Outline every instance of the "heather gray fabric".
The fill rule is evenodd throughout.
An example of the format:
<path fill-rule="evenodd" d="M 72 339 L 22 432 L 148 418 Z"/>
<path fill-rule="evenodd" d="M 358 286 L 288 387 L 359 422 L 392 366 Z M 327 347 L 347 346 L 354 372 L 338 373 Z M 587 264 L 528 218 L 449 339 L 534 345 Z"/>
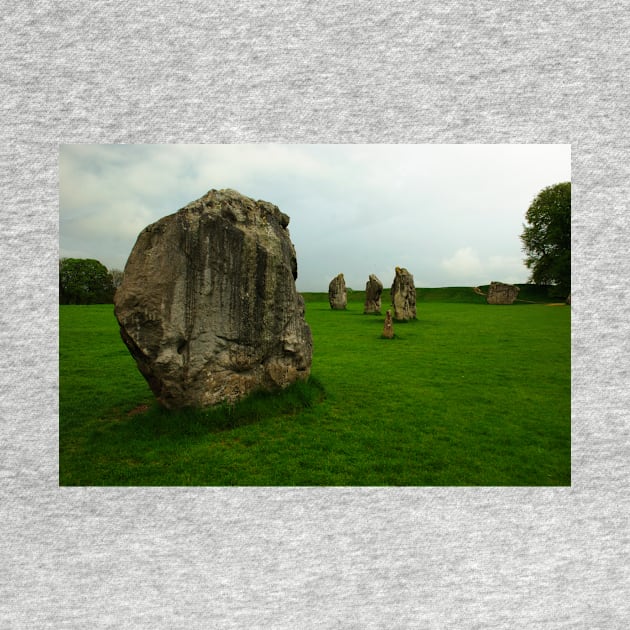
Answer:
<path fill-rule="evenodd" d="M 2 219 L 1 398 L 0 627 L 7 628 L 627 628 L 629 619 L 628 590 L 628 307 L 628 97 L 630 12 L 628 2 L 343 2 L 241 3 L 53 2 L 6 5 L 2 23 Z M 571 143 L 573 148 L 573 487 L 548 489 L 452 488 L 310 489 L 242 488 L 71 489 L 58 487 L 57 259 L 58 255 L 57 161 L 59 143 L 234 143 L 259 142 L 328 143 Z"/>

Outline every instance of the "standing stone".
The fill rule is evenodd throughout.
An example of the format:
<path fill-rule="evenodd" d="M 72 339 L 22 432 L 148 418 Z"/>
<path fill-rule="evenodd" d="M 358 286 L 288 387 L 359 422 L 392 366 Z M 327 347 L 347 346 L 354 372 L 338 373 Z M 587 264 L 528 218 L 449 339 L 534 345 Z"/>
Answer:
<path fill-rule="evenodd" d="M 345 310 L 347 305 L 347 291 L 344 276 L 342 273 L 338 275 L 330 282 L 328 294 L 330 307 L 334 310 Z"/>
<path fill-rule="evenodd" d="M 383 285 L 376 275 L 371 274 L 367 283 L 366 284 L 365 297 L 364 314 L 381 314 L 381 296 L 383 289 Z"/>
<path fill-rule="evenodd" d="M 393 315 L 396 320 L 401 321 L 407 321 L 412 319 L 416 319 L 416 294 L 413 276 L 408 270 L 404 268 L 396 267 L 395 272 L 396 273 L 391 290 L 392 305 L 394 309 Z"/>
<path fill-rule="evenodd" d="M 516 299 L 520 290 L 517 286 L 494 281 L 492 281 L 488 288 L 487 301 L 488 304 L 500 304 L 511 305 Z"/>
<path fill-rule="evenodd" d="M 386 316 L 383 330 L 382 335 L 383 338 L 391 339 L 394 337 L 393 324 L 391 310 L 386 310 Z"/>
<path fill-rule="evenodd" d="M 295 251 L 287 228 L 290 219 L 271 203 L 254 200 L 229 190 L 212 190 L 200 199 L 147 227 L 140 234 L 127 262 L 122 283 L 115 296 L 115 311 L 123 340 L 160 403 L 167 408 L 203 407 L 237 400 L 256 390 L 276 390 L 309 376 L 312 356 L 312 336 L 304 317 L 304 301 L 296 290 L 297 267 Z"/>

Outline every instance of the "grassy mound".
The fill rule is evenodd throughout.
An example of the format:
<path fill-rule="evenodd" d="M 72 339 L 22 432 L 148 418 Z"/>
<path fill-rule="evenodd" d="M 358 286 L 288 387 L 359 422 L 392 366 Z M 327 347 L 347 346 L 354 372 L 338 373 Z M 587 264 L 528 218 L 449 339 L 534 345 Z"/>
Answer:
<path fill-rule="evenodd" d="M 417 303 L 433 302 L 471 304 L 486 304 L 485 297 L 476 293 L 473 287 L 442 287 L 438 288 L 416 288 Z M 525 284 L 517 284 L 520 290 L 516 304 L 531 302 L 536 303 L 550 303 L 559 301 L 559 296 L 554 294 L 552 287 L 539 285 Z M 327 293 L 303 293 L 306 304 L 313 303 L 326 302 L 328 298 Z M 348 295 L 348 304 L 364 304 L 365 298 L 365 291 L 350 291 Z M 383 292 L 382 297 L 383 312 L 388 309 L 391 302 L 390 289 L 386 288 Z M 487 295 L 489 285 L 480 285 L 479 289 Z"/>

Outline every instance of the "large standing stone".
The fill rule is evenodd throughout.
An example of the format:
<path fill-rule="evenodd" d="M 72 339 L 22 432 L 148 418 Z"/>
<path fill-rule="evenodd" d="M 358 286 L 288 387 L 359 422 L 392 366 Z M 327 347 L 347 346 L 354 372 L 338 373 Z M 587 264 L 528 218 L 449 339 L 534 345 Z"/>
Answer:
<path fill-rule="evenodd" d="M 488 288 L 487 301 L 488 304 L 504 304 L 508 305 L 513 304 L 517 297 L 520 290 L 517 286 L 494 281 L 492 281 Z"/>
<path fill-rule="evenodd" d="M 371 274 L 367 283 L 366 284 L 365 297 L 364 314 L 381 314 L 381 296 L 383 289 L 383 285 L 376 275 Z"/>
<path fill-rule="evenodd" d="M 231 190 L 211 190 L 207 195 L 144 229 L 140 234 L 127 262 L 122 283 L 115 296 L 115 311 L 123 339 L 160 403 L 168 408 L 211 406 L 224 401 L 233 402 L 258 389 L 274 390 L 308 377 L 312 359 L 312 336 L 304 317 L 304 302 L 296 290 L 297 265 L 295 253 L 287 227 L 290 219 L 271 203 L 251 199 Z"/>
<path fill-rule="evenodd" d="M 328 294 L 330 307 L 334 310 L 342 310 L 346 309 L 347 303 L 347 293 L 344 275 L 341 273 L 330 281 Z"/>
<path fill-rule="evenodd" d="M 394 319 L 401 321 L 416 319 L 416 293 L 413 276 L 406 268 L 395 267 L 395 276 L 392 287 L 391 292 L 392 305 L 394 309 Z"/>

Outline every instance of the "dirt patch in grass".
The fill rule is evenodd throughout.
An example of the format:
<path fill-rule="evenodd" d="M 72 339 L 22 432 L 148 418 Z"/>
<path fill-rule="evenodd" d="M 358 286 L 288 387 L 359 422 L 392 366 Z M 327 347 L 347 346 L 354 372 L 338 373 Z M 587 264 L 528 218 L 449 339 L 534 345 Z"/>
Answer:
<path fill-rule="evenodd" d="M 150 406 L 147 404 L 141 404 L 136 407 L 128 412 L 129 417 L 144 413 L 150 409 Z"/>

